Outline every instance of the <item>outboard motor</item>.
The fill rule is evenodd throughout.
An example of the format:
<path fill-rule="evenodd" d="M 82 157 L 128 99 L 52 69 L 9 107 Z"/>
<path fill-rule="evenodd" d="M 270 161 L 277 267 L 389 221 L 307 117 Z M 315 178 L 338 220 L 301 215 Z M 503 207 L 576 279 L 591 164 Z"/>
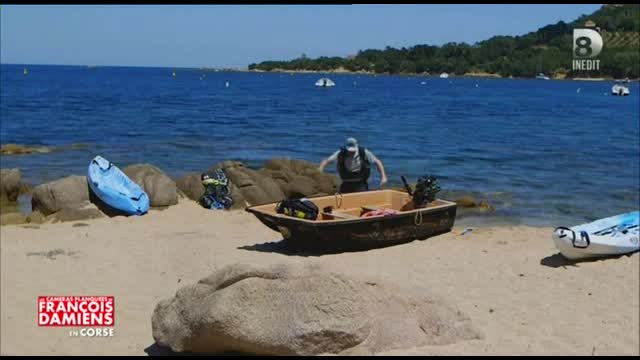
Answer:
<path fill-rule="evenodd" d="M 426 175 L 419 178 L 416 184 L 415 190 L 412 191 L 410 187 L 407 183 L 403 175 L 402 180 L 408 192 L 412 197 L 413 203 L 415 208 L 421 208 L 427 205 L 431 202 L 435 201 L 436 195 L 441 189 L 435 176 Z"/>

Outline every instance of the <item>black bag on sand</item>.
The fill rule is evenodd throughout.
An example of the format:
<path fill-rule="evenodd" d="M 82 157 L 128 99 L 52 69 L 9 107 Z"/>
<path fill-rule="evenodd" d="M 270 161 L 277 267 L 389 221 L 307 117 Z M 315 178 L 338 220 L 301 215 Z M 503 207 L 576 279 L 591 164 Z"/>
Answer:
<path fill-rule="evenodd" d="M 276 205 L 276 211 L 277 213 L 308 220 L 316 220 L 319 212 L 318 207 L 314 203 L 309 200 L 305 198 L 299 199 L 292 199 L 284 200 Z"/>
<path fill-rule="evenodd" d="M 222 169 L 215 169 L 214 171 L 201 174 L 201 179 L 202 183 L 206 190 L 199 200 L 199 203 L 204 207 L 210 209 L 229 209 L 233 204 L 233 200 L 230 196 L 230 192 L 228 186 L 228 180 Z"/>

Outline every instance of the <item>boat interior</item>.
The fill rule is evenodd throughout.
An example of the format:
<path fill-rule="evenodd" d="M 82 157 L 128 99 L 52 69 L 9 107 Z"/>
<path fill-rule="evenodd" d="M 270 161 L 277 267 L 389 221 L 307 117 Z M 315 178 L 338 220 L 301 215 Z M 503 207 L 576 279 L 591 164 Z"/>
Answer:
<path fill-rule="evenodd" d="M 356 193 L 344 194 L 338 194 L 320 197 L 309 198 L 319 209 L 318 217 L 314 220 L 296 219 L 300 221 L 320 222 L 333 221 L 346 221 L 360 218 L 365 213 L 371 211 L 388 209 L 397 211 L 401 214 L 415 212 L 419 210 L 429 210 L 451 206 L 453 203 L 445 200 L 437 199 L 426 206 L 416 210 L 413 204 L 412 197 L 405 192 L 394 190 L 379 190 Z M 267 204 L 249 207 L 247 210 L 278 217 L 290 217 L 276 212 L 276 204 Z"/>

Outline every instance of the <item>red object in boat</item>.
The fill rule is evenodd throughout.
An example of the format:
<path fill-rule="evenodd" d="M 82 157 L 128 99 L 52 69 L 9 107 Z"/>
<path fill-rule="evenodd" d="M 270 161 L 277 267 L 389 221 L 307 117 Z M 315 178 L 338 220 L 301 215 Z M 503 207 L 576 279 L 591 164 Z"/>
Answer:
<path fill-rule="evenodd" d="M 382 216 L 386 216 L 395 215 L 399 213 L 398 211 L 391 209 L 377 209 L 379 210 L 375 210 L 364 213 L 361 217 L 367 217 Z"/>

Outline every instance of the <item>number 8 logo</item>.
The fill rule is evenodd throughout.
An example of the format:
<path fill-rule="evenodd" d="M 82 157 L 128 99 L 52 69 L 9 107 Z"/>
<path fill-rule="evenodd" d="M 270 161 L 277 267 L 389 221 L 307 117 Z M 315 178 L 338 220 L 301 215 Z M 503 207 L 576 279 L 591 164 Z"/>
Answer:
<path fill-rule="evenodd" d="M 601 52 L 603 45 L 603 41 L 601 35 L 597 31 L 590 29 L 574 29 L 573 34 L 573 44 L 574 56 L 577 58 L 592 58 L 597 56 Z"/>
<path fill-rule="evenodd" d="M 583 36 L 578 38 L 575 41 L 575 56 L 578 57 L 589 57 L 593 51 L 592 52 L 591 43 L 591 39 L 587 37 Z"/>

